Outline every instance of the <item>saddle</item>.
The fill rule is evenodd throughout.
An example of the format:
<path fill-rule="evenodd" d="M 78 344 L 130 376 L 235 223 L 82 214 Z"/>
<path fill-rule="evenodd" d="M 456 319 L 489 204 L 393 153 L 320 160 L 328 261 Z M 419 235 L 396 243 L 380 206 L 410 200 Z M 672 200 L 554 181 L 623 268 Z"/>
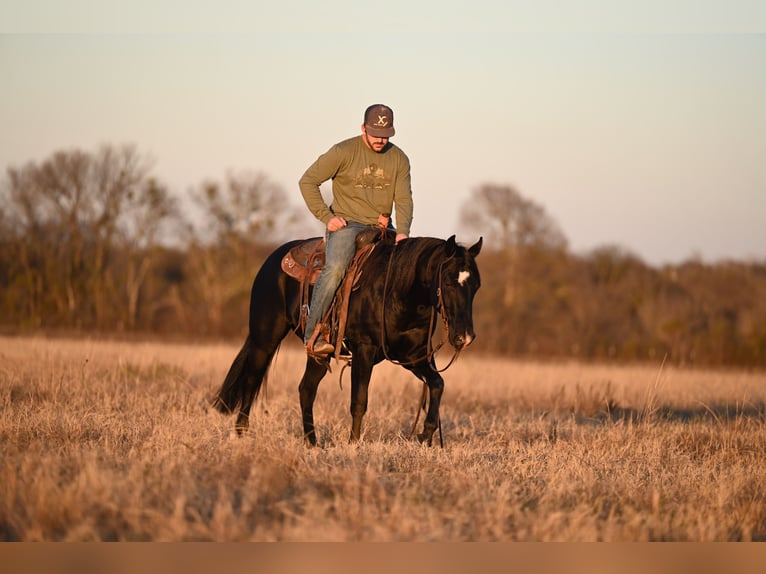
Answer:
<path fill-rule="evenodd" d="M 349 296 L 361 275 L 363 265 L 378 242 L 386 240 L 394 241 L 395 233 L 390 229 L 371 227 L 360 232 L 356 237 L 356 253 L 349 266 L 342 282 L 336 292 L 332 303 L 321 323 L 323 336 L 339 350 L 338 343 L 342 343 L 347 320 Z M 281 268 L 286 274 L 300 283 L 301 289 L 299 326 L 305 330 L 308 317 L 309 286 L 315 284 L 324 265 L 326 243 L 322 237 L 306 239 L 293 247 L 282 259 Z"/>
<path fill-rule="evenodd" d="M 312 286 L 316 281 L 325 263 L 325 243 L 324 238 L 318 237 L 304 240 L 289 251 L 283 258 L 281 262 L 282 269 L 286 274 L 302 283 L 307 279 Z"/>

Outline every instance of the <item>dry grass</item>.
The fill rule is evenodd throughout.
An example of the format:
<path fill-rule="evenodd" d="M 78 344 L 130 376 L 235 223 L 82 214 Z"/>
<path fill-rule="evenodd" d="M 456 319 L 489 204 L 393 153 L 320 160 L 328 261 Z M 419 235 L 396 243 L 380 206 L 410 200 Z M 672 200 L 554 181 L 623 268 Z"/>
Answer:
<path fill-rule="evenodd" d="M 241 439 L 232 434 L 233 420 L 202 408 L 211 391 L 219 384 L 238 349 L 234 345 L 203 346 L 8 338 L 0 339 L 0 540 L 221 540 L 456 541 L 573 540 L 766 540 L 766 378 L 761 372 L 681 370 L 660 365 L 627 367 L 521 362 L 473 357 L 469 351 L 448 371 L 441 419 L 447 448 L 428 448 L 406 440 L 421 390 L 419 383 L 402 369 L 385 363 L 374 372 L 363 442 L 348 446 L 348 373 L 341 392 L 336 371 L 322 382 L 315 411 L 321 448 L 307 449 L 302 443 L 297 388 L 304 357 L 289 346 L 283 349 L 272 372 L 266 401 L 254 407 L 250 433 Z"/>

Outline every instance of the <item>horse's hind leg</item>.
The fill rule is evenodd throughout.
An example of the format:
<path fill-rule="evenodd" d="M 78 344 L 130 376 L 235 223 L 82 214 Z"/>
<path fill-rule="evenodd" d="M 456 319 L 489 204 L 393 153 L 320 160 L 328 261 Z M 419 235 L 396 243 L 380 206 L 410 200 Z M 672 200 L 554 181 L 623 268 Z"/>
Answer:
<path fill-rule="evenodd" d="M 313 405 L 316 397 L 318 386 L 321 380 L 327 372 L 327 367 L 319 363 L 313 358 L 309 357 L 307 361 L 305 370 L 299 386 L 300 401 L 305 442 L 311 446 L 316 446 L 317 442 L 313 414 Z"/>
<path fill-rule="evenodd" d="M 235 428 L 239 435 L 248 430 L 250 410 L 262 387 L 272 360 L 283 338 L 289 331 L 289 324 L 283 319 L 277 318 L 273 320 L 263 322 L 273 330 L 267 333 L 265 328 L 260 331 L 251 330 L 241 350 L 232 364 L 224 381 L 214 400 L 213 404 L 221 413 L 237 413 Z"/>
<path fill-rule="evenodd" d="M 274 348 L 262 349 L 252 348 L 246 359 L 247 363 L 245 367 L 245 383 L 242 388 L 241 406 L 238 412 L 235 427 L 238 434 L 243 434 L 249 428 L 249 416 L 252 405 L 255 399 L 258 395 L 266 378 L 270 364 L 278 346 L 278 343 Z"/>
<path fill-rule="evenodd" d="M 214 401 L 216 408 L 223 413 L 237 413 L 236 428 L 241 434 L 248 428 L 250 410 L 260 391 L 272 360 L 281 342 L 296 325 L 299 312 L 300 293 L 298 284 L 281 271 L 281 260 L 294 243 L 292 242 L 284 245 L 267 257 L 254 279 L 250 295 L 249 332 L 244 345 L 231 367 Z"/>

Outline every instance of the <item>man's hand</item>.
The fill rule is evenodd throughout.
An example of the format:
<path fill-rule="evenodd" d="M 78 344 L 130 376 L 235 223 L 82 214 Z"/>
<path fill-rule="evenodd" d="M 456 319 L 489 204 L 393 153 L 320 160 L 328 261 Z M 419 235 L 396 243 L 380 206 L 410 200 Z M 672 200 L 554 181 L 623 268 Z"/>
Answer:
<path fill-rule="evenodd" d="M 333 232 L 339 230 L 347 225 L 347 221 L 342 217 L 338 216 L 333 216 L 327 223 L 326 227 L 328 231 Z"/>
<path fill-rule="evenodd" d="M 398 243 L 402 240 L 408 238 L 408 235 L 399 233 L 399 234 L 396 235 L 395 242 Z"/>

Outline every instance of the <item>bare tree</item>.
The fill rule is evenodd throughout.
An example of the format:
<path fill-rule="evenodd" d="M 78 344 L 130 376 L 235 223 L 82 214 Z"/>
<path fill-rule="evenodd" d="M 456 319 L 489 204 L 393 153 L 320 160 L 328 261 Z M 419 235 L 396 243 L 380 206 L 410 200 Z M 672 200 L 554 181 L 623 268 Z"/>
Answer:
<path fill-rule="evenodd" d="M 137 326 L 139 307 L 139 299 L 148 275 L 155 263 L 163 229 L 166 224 L 172 222 L 180 223 L 180 215 L 177 198 L 170 195 L 168 189 L 152 177 L 141 186 L 125 212 L 125 223 L 122 234 L 127 260 L 125 268 L 124 286 L 127 303 L 125 311 L 125 320 L 127 328 L 132 329 Z"/>
<path fill-rule="evenodd" d="M 224 182 L 206 181 L 196 190 L 192 190 L 191 198 L 201 212 L 201 227 L 195 231 L 198 239 L 204 243 L 226 243 L 234 240 L 249 243 L 270 243 L 285 239 L 284 233 L 302 222 L 302 213 L 290 205 L 283 189 L 277 184 L 269 180 L 264 174 L 246 171 L 228 173 Z"/>
<path fill-rule="evenodd" d="M 282 188 L 269 180 L 263 174 L 244 172 L 227 174 L 225 184 L 208 181 L 192 192 L 192 199 L 201 212 L 201 228 L 192 228 L 189 244 L 189 264 L 192 270 L 191 277 L 202 300 L 210 328 L 215 331 L 219 330 L 223 321 L 224 308 L 233 300 L 247 293 L 263 247 L 282 239 L 302 221 L 302 213 L 291 207 Z"/>
<path fill-rule="evenodd" d="M 555 221 L 548 215 L 542 206 L 524 197 L 512 186 L 486 183 L 473 190 L 469 199 L 463 206 L 461 212 L 461 222 L 463 226 L 486 237 L 488 245 L 503 253 L 507 273 L 503 300 L 506 307 L 510 307 L 515 299 L 519 286 L 518 270 L 524 252 L 532 248 L 558 250 L 565 250 L 567 243 L 566 238 Z"/>
<path fill-rule="evenodd" d="M 25 239 L 17 245 L 20 264 L 24 270 L 25 282 L 36 298 L 47 302 L 33 302 L 34 314 L 41 314 L 40 306 L 53 307 L 54 314 L 69 325 L 78 326 L 89 323 L 98 326 L 109 326 L 115 315 L 114 310 L 120 306 L 118 279 L 108 272 L 118 246 L 137 230 L 126 222 L 126 214 L 146 201 L 146 179 L 151 163 L 138 154 L 134 147 L 104 145 L 95 154 L 77 150 L 59 151 L 39 164 L 31 161 L 21 168 L 10 168 L 7 175 L 6 192 L 8 212 L 18 236 Z"/>
<path fill-rule="evenodd" d="M 542 206 L 522 196 L 512 185 L 484 184 L 472 191 L 470 199 L 464 204 L 461 213 L 461 220 L 463 225 L 484 235 L 492 247 L 501 250 L 514 247 L 532 246 L 554 249 L 565 249 L 567 244 L 566 238 L 555 221 L 550 217 Z"/>

